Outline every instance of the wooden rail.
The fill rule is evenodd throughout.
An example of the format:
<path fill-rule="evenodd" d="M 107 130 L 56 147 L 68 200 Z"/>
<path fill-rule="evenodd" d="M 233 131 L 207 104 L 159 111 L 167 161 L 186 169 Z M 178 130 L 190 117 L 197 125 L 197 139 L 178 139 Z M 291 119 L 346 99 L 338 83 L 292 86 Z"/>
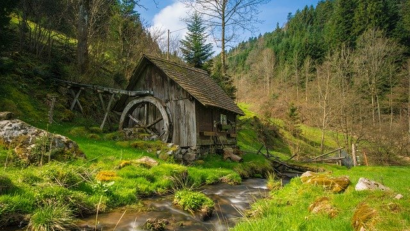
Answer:
<path fill-rule="evenodd" d="M 83 108 L 79 100 L 78 100 L 80 95 L 82 91 L 87 90 L 91 90 L 96 92 L 99 94 L 99 98 L 103 109 L 105 113 L 102 123 L 100 127 L 102 130 L 107 120 L 113 104 L 114 99 L 116 95 L 126 95 L 130 97 L 135 97 L 152 96 L 154 91 L 145 90 L 135 91 L 131 91 L 113 88 L 105 87 L 97 85 L 86 84 L 69 81 L 56 79 L 55 82 L 56 84 L 61 85 L 69 89 L 69 91 L 73 98 L 70 108 L 72 111 L 77 104 L 78 109 L 83 113 Z M 108 98 L 108 103 L 105 105 L 102 94 L 106 94 L 110 95 Z M 74 91 L 77 90 L 77 92 Z"/>

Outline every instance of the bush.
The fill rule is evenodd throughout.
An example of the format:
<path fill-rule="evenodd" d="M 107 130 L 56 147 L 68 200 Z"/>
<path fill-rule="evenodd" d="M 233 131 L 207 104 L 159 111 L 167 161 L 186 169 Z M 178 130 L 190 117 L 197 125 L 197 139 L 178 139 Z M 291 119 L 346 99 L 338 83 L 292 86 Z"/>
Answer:
<path fill-rule="evenodd" d="M 31 217 L 30 221 L 27 227 L 27 230 L 32 231 L 39 231 L 60 230 L 69 230 L 74 227 L 75 227 L 74 222 L 74 218 L 71 209 L 66 205 L 60 205 L 50 204 L 36 210 Z"/>
<path fill-rule="evenodd" d="M 174 202 L 174 204 L 176 204 L 180 206 L 186 211 L 193 213 L 197 211 L 213 211 L 214 207 L 214 202 L 204 194 L 200 192 L 194 192 L 187 190 L 182 190 L 175 193 Z"/>

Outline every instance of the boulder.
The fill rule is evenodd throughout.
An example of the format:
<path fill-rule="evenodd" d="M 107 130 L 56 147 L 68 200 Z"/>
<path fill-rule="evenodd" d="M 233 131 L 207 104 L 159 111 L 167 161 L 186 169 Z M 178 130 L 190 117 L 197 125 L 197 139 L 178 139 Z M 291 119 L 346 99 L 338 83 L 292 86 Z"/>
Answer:
<path fill-rule="evenodd" d="M 193 162 L 196 158 L 196 154 L 192 152 L 190 152 L 186 153 L 183 157 L 183 159 L 189 163 Z"/>
<path fill-rule="evenodd" d="M 11 112 L 0 112 L 0 121 L 5 120 L 10 120 L 14 118 L 14 114 Z"/>
<path fill-rule="evenodd" d="M 229 160 L 237 162 L 241 162 L 244 160 L 239 156 L 234 154 L 234 150 L 231 148 L 224 148 L 223 151 L 224 151 L 224 155 L 223 156 L 224 160 Z"/>
<path fill-rule="evenodd" d="M 349 178 L 346 176 L 337 177 L 333 177 L 327 174 L 320 174 L 309 171 L 307 171 L 301 175 L 301 181 L 305 184 L 319 185 L 328 190 L 330 190 L 335 193 L 343 192 L 348 186 L 349 186 L 350 182 Z"/>
<path fill-rule="evenodd" d="M 355 190 L 357 191 L 372 190 L 370 191 L 375 190 L 390 191 L 390 189 L 389 188 L 385 186 L 380 183 L 368 179 L 361 177 L 355 187 Z"/>
<path fill-rule="evenodd" d="M 36 164 L 43 163 L 50 159 L 61 160 L 59 161 L 80 157 L 85 157 L 83 152 L 81 151 L 76 143 L 70 139 L 64 136 L 56 134 L 52 134 L 44 130 L 32 126 L 20 120 L 17 119 L 13 120 L 4 120 L 0 121 L 0 145 L 10 149 L 14 149 L 15 154 L 19 160 L 26 164 Z"/>
<path fill-rule="evenodd" d="M 159 165 L 159 163 L 155 160 L 149 157 L 145 156 L 139 159 L 135 160 L 135 163 L 140 164 L 144 166 L 149 168 Z"/>
<path fill-rule="evenodd" d="M 394 198 L 397 200 L 401 200 L 403 197 L 403 195 L 401 194 L 397 194 Z"/>

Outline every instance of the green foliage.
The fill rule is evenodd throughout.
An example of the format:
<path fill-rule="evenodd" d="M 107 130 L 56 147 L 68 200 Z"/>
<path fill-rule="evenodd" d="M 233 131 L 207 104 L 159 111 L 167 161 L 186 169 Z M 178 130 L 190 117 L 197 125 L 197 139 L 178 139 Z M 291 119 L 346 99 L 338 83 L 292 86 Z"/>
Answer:
<path fill-rule="evenodd" d="M 212 67 L 211 76 L 214 80 L 230 98 L 235 99 L 236 97 L 235 95 L 237 90 L 233 83 L 233 77 L 227 74 L 223 74 L 221 69 L 222 67 L 222 63 L 220 62 L 214 62 Z"/>
<path fill-rule="evenodd" d="M 177 204 L 183 208 L 183 209 L 192 213 L 202 210 L 208 211 L 209 210 L 213 210 L 215 205 L 213 201 L 204 194 L 200 192 L 195 192 L 187 190 L 176 191 L 174 198 L 174 204 Z"/>
<path fill-rule="evenodd" d="M 5 0 L 0 2 L 0 46 L 5 44 L 5 40 L 6 40 L 5 36 L 8 31 L 7 32 L 6 28 L 9 24 L 11 17 L 10 18 L 10 13 L 12 12 L 19 2 L 19 0 Z"/>
<path fill-rule="evenodd" d="M 58 205 L 50 204 L 52 205 L 47 205 L 35 211 L 34 212 L 30 219 L 30 221 L 27 227 L 27 230 L 38 231 L 61 230 L 66 230 L 74 227 L 74 218 L 72 212 L 68 206 L 64 205 Z"/>
<path fill-rule="evenodd" d="M 393 197 L 399 193 L 405 196 L 409 194 L 405 179 L 410 170 L 408 167 L 358 167 L 348 170 L 342 167 L 337 166 L 333 167 L 325 166 L 321 166 L 332 172 L 334 176 L 341 176 L 348 175 L 352 183 L 344 193 L 336 194 L 326 191 L 321 187 L 310 185 L 302 184 L 299 178 L 294 178 L 280 190 L 271 191 L 271 198 L 267 199 L 261 200 L 252 205 L 252 209 L 248 214 L 250 218 L 239 223 L 233 230 L 347 230 L 352 231 L 353 227 L 351 223 L 357 206 L 364 202 L 368 203 L 372 209 L 376 210 L 378 214 L 374 228 L 376 230 L 400 230 L 406 227 L 410 224 L 410 218 L 406 215 L 409 211 L 410 206 L 409 201 L 403 200 L 397 200 Z M 358 192 L 354 190 L 354 186 L 360 177 L 365 177 L 369 179 L 375 180 L 391 188 L 394 192 Z M 330 202 L 339 213 L 334 217 L 319 213 L 315 214 L 309 212 L 309 206 L 314 203 L 317 199 L 325 196 L 329 198 Z"/>
<path fill-rule="evenodd" d="M 189 64 L 193 66 L 198 68 L 202 68 L 205 62 L 211 57 L 213 53 L 212 48 L 212 44 L 206 44 L 207 35 L 206 34 L 206 27 L 203 26 L 203 20 L 199 14 L 195 12 L 188 21 L 187 26 L 188 30 L 187 34 L 184 39 L 180 41 L 181 45 L 181 49 L 183 56 L 184 60 Z"/>

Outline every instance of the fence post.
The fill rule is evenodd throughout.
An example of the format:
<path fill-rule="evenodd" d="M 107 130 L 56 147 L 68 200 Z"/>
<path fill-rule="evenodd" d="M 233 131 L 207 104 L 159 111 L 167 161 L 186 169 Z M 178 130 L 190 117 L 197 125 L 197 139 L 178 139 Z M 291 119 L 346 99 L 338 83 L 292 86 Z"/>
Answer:
<path fill-rule="evenodd" d="M 352 147 L 352 154 L 353 162 L 353 166 L 357 166 L 356 151 L 356 146 L 353 142 Z"/>

